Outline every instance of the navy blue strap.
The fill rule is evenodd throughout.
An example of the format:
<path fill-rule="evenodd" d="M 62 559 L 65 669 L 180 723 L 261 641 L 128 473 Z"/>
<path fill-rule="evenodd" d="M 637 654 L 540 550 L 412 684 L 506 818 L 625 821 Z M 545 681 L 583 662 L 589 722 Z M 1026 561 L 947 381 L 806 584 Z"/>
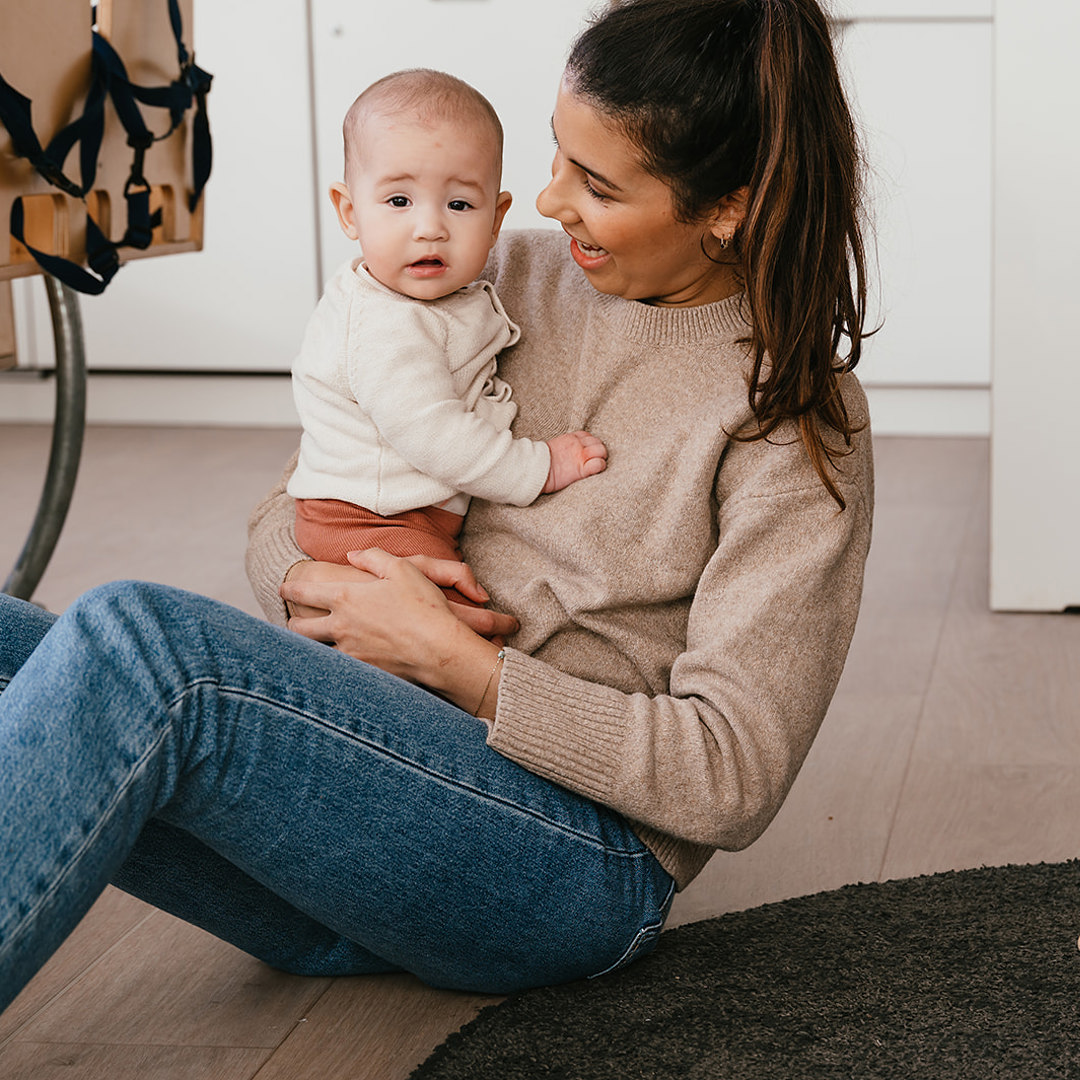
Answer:
<path fill-rule="evenodd" d="M 185 80 L 191 88 L 195 102 L 195 111 L 192 122 L 192 190 L 189 200 L 189 210 L 194 212 L 212 170 L 212 142 L 209 125 L 206 98 L 211 86 L 212 76 L 190 61 L 185 70 Z"/>
<path fill-rule="evenodd" d="M 87 215 L 87 259 L 89 270 L 84 269 L 73 261 L 43 252 L 27 243 L 24 234 L 24 214 L 21 196 L 13 202 L 10 217 L 10 234 L 24 245 L 41 268 L 72 288 L 85 294 L 98 295 L 102 293 L 120 267 L 116 244 L 112 244 L 92 219 Z"/>
<path fill-rule="evenodd" d="M 77 198 L 81 198 L 84 193 L 83 189 L 63 173 L 64 155 L 58 159 L 42 147 L 33 129 L 30 100 L 16 90 L 0 75 L 0 120 L 9 132 L 15 154 L 28 160 L 39 174 L 59 189 Z"/>

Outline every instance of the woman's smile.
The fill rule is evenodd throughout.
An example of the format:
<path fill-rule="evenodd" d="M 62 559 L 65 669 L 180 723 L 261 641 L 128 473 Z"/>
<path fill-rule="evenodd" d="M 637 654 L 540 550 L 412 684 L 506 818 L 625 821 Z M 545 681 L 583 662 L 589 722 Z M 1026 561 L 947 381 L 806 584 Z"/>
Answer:
<path fill-rule="evenodd" d="M 587 270 L 596 270 L 606 261 L 610 258 L 610 253 L 603 248 L 587 244 L 568 232 L 571 239 L 571 254 L 577 264 Z"/>

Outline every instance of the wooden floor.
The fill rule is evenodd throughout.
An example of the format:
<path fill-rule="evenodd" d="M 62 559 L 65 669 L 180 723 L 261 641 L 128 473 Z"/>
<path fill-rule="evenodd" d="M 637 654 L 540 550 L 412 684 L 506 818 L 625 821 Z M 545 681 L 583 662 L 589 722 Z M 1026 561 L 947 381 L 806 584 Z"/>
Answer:
<path fill-rule="evenodd" d="M 674 923 L 851 883 L 984 865 L 1067 859 L 1080 850 L 1080 617 L 996 615 L 987 610 L 988 445 L 982 440 L 878 439 L 878 507 L 863 612 L 845 673 L 828 719 L 786 806 L 766 835 L 745 853 L 717 855 L 697 881 L 676 900 Z M 408 977 L 312 980 L 276 974 L 231 948 L 111 889 L 44 970 L 0 1019 L 0 1075 L 10 1080 L 280 1080 L 400 1079 L 489 999 L 430 991 Z M 83 468 L 67 528 L 36 598 L 56 611 L 94 582 L 114 577 L 144 577 L 198 589 L 253 611 L 241 565 L 246 510 L 276 475 L 296 440 L 293 432 L 94 428 L 89 433 Z M 12 566 L 36 502 L 49 439 L 43 428 L 0 427 L 0 566 Z"/>

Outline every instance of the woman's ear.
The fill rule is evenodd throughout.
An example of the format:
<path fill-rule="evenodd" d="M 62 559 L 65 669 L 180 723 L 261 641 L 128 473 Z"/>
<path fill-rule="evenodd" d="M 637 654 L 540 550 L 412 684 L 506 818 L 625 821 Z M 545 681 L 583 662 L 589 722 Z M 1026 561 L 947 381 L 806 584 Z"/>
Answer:
<path fill-rule="evenodd" d="M 359 239 L 358 232 L 355 222 L 355 217 L 353 204 L 349 190 L 345 183 L 338 181 L 331 185 L 329 193 L 336 212 L 341 229 L 348 238 L 355 241 Z"/>
<path fill-rule="evenodd" d="M 730 242 L 735 233 L 746 218 L 749 196 L 749 186 L 742 186 L 723 197 L 715 214 L 709 224 L 709 232 L 725 246 Z"/>

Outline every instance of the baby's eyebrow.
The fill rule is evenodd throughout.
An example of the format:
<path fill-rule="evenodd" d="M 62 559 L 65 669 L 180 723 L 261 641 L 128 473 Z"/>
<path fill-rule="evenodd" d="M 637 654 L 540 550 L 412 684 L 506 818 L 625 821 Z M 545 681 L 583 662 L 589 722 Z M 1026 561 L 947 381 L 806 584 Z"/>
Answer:
<path fill-rule="evenodd" d="M 452 176 L 447 178 L 447 182 L 456 187 L 462 187 L 481 192 L 485 190 L 482 183 L 474 179 L 464 177 Z M 380 187 L 385 187 L 407 182 L 416 182 L 417 178 L 413 174 L 405 173 L 396 175 L 383 177 L 378 182 Z"/>
<path fill-rule="evenodd" d="M 479 191 L 484 191 L 484 185 L 478 181 L 473 179 L 457 177 L 448 178 L 450 184 L 459 187 L 467 187 Z"/>

